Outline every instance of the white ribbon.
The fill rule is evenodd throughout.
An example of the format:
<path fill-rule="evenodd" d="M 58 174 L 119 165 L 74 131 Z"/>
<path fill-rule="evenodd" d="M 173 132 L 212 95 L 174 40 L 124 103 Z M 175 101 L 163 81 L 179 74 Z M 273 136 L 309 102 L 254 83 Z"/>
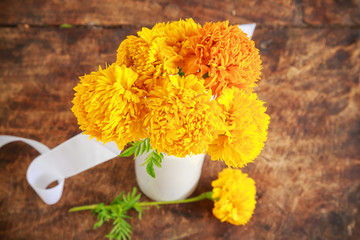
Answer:
<path fill-rule="evenodd" d="M 21 141 L 27 143 L 38 151 L 40 155 L 34 159 L 28 167 L 26 176 L 29 184 L 46 204 L 55 204 L 60 200 L 63 190 L 65 177 L 66 178 L 73 176 L 117 156 L 120 152 L 117 146 L 114 142 L 103 144 L 94 139 L 90 140 L 88 135 L 79 134 L 59 145 L 51 150 L 43 144 L 34 140 L 18 137 L 4 135 L 0 135 L 0 148 L 5 144 L 16 141 Z M 238 26 L 251 38 L 257 24 L 245 24 Z M 56 181 L 59 183 L 55 187 L 47 188 L 51 183 Z"/>
<path fill-rule="evenodd" d="M 249 38 L 251 39 L 255 30 L 256 24 L 254 23 L 250 23 L 252 24 L 245 24 L 239 25 L 239 28 L 248 35 Z"/>
<path fill-rule="evenodd" d="M 75 175 L 97 165 L 117 156 L 120 152 L 117 146 L 114 142 L 108 143 L 103 145 L 101 142 L 97 142 L 95 139 L 89 140 L 89 136 L 80 134 L 79 134 L 74 137 L 57 146 L 51 150 L 46 146 L 39 142 L 29 139 L 4 135 L 0 136 L 0 148 L 4 145 L 11 142 L 20 141 L 27 143 L 34 148 L 41 154 L 32 161 L 27 170 L 26 178 L 30 185 L 45 203 L 49 204 L 54 204 L 60 200 L 62 194 L 64 183 L 64 179 Z M 47 188 L 51 183 L 56 181 L 59 183 L 55 187 Z"/>

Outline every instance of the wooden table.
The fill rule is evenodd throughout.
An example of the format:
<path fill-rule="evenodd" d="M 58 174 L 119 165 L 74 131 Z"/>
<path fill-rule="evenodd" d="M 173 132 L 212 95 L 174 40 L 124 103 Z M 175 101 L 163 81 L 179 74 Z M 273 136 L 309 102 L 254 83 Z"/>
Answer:
<path fill-rule="evenodd" d="M 211 213 L 212 205 L 210 201 L 148 209 L 140 222 L 132 212 L 133 239 L 360 239 L 360 33 L 359 1 L 304 0 L 244 1 L 199 1 L 146 1 L 79 1 L 69 0 L 2 0 L 0 4 L 0 133 L 35 139 L 52 148 L 80 132 L 75 117 L 71 111 L 74 86 L 78 83 L 78 77 L 116 60 L 116 48 L 127 35 L 134 34 L 144 26 L 150 27 L 156 23 L 190 17 L 199 22 L 229 20 L 231 24 L 258 23 L 253 39 L 261 53 L 263 64 L 262 80 L 257 89 L 260 99 L 266 101 L 271 121 L 266 146 L 255 162 L 244 169 L 257 183 L 257 206 L 251 221 L 245 226 L 236 226 L 218 221 Z M 45 205 L 27 183 L 25 175 L 28 165 L 39 154 L 28 145 L 18 142 L 6 145 L 0 151 L 0 239 L 100 239 L 111 230 L 111 223 L 97 230 L 91 229 L 96 219 L 88 212 L 68 213 L 69 208 L 78 205 L 110 201 L 123 190 L 130 191 L 136 183 L 132 158 L 117 158 L 66 180 L 63 197 L 56 205 Z M 211 190 L 210 184 L 225 164 L 211 161 L 207 156 L 199 186 L 195 193 Z M 61 28 L 61 24 L 72 24 L 74 28 Z"/>

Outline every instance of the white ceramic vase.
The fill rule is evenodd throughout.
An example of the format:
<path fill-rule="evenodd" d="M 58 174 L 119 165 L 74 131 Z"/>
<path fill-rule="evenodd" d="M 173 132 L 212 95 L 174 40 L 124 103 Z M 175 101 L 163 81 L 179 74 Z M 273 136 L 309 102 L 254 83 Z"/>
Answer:
<path fill-rule="evenodd" d="M 181 158 L 164 154 L 164 157 L 161 168 L 155 167 L 156 178 L 151 177 L 146 170 L 146 165 L 140 166 L 144 163 L 148 153 L 147 153 L 135 158 L 135 170 L 137 182 L 142 192 L 148 197 L 156 201 L 168 201 L 184 199 L 191 195 L 196 188 L 200 177 L 203 163 L 205 158 L 205 154 L 194 155 Z"/>

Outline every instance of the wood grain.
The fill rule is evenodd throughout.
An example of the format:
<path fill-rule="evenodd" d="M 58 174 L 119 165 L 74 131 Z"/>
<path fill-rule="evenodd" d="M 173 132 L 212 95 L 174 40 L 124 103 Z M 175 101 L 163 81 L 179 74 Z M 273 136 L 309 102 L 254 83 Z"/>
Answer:
<path fill-rule="evenodd" d="M 43 26 L 60 25 L 66 23 L 75 25 L 98 26 L 116 26 L 120 27 L 125 25 L 144 26 L 151 26 L 158 22 L 170 21 L 192 17 L 198 22 L 203 23 L 209 21 L 221 21 L 228 20 L 233 24 L 252 22 L 262 25 L 268 25 L 286 26 L 290 25 L 299 26 L 311 25 L 316 26 L 360 26 L 360 11 L 359 0 L 344 0 L 340 1 L 326 0 L 313 1 L 309 0 L 295 0 L 289 1 L 283 0 L 269 1 L 263 0 L 257 1 L 231 0 L 217 1 L 189 0 L 185 1 L 173 0 L 169 1 L 161 0 L 150 1 L 146 0 L 121 0 L 89 1 L 85 4 L 79 1 L 71 0 L 20 0 L 16 1 L 4 0 L 0 2 L 0 25 L 24 25 Z"/>
<path fill-rule="evenodd" d="M 195 2 L 191 1 L 190 5 L 182 6 L 179 14 L 173 17 L 183 16 L 183 11 L 194 11 L 203 22 L 210 18 L 206 11 L 213 11 L 212 20 L 222 20 L 231 17 L 225 9 L 237 8 L 243 16 L 232 20 L 260 21 L 269 25 L 263 25 L 255 31 L 254 39 L 260 51 L 264 67 L 261 81 L 257 90 L 260 99 L 265 100 L 271 120 L 268 139 L 264 149 L 255 162 L 243 168 L 257 183 L 257 206 L 251 221 L 245 226 L 236 226 L 218 221 L 211 213 L 212 205 L 211 201 L 153 208 L 146 211 L 141 221 L 137 219 L 134 212 L 130 221 L 134 229 L 133 239 L 348 239 L 360 239 L 360 68 L 360 31 L 355 15 L 345 15 L 352 12 L 353 8 L 339 7 L 325 13 L 313 14 L 311 9 L 319 7 L 310 1 L 275 1 L 266 3 L 280 9 L 269 13 L 260 9 L 258 14 L 250 15 L 241 6 L 256 5 L 263 2 L 249 3 L 233 1 Z M 97 69 L 98 65 L 114 62 L 117 47 L 127 35 L 136 33 L 141 27 L 136 24 L 149 26 L 160 20 L 171 18 L 153 6 L 165 7 L 171 4 L 180 5 L 180 2 L 123 1 L 124 4 L 136 4 L 128 13 L 117 16 L 107 14 L 111 6 L 122 14 L 118 5 L 106 6 L 94 16 L 92 9 L 100 4 L 96 2 L 85 5 L 82 12 L 73 1 L 52 1 L 46 2 L 24 1 L 1 1 L 0 6 L 0 20 L 2 24 L 30 24 L 29 28 L 0 26 L 0 134 L 7 134 L 36 139 L 52 148 L 80 132 L 75 118 L 70 110 L 74 92 L 72 88 L 77 84 L 79 76 Z M 59 203 L 52 206 L 45 205 L 26 182 L 25 174 L 28 165 L 39 153 L 22 143 L 12 143 L 0 149 L 0 239 L 100 239 L 111 230 L 111 223 L 97 230 L 91 229 L 96 220 L 89 212 L 67 213 L 72 206 L 101 202 L 109 202 L 123 190 L 128 191 L 136 184 L 133 160 L 129 158 L 116 158 L 66 180 L 64 193 Z M 194 195 L 211 189 L 210 184 L 224 166 L 221 162 L 214 162 L 206 157 L 199 186 Z M 65 18 L 71 23 L 80 25 L 95 22 L 101 26 L 94 28 L 80 27 L 69 29 L 63 29 L 55 27 L 34 27 L 30 25 L 61 24 Z M 303 22 L 301 17 L 309 23 L 315 24 L 316 28 L 310 27 Z M 11 10 L 18 4 L 22 4 L 23 9 Z M 108 27 L 117 23 L 121 27 Z M 340 19 L 336 11 L 343 13 Z M 298 20 L 294 11 L 300 14 Z"/>
<path fill-rule="evenodd" d="M 315 26 L 324 25 L 328 25 L 349 26 L 359 26 L 360 22 L 360 2 L 356 0 L 340 0 L 336 1 L 330 0 L 320 0 L 318 1 L 306 0 L 301 3 L 304 10 L 304 14 L 303 19 L 306 24 L 310 24 Z"/>
<path fill-rule="evenodd" d="M 1 74 L 0 79 L 1 83 L 0 90 L 3 94 L 0 97 L 2 104 L 1 110 L 0 127 L 1 131 L 5 131 L 9 134 L 20 134 L 26 137 L 34 137 L 48 145 L 53 147 L 79 132 L 75 117 L 70 110 L 73 96 L 73 88 L 78 82 L 78 77 L 87 73 L 97 70 L 99 65 L 104 67 L 106 63 L 112 63 L 116 57 L 116 50 L 121 42 L 127 35 L 137 33 L 133 30 L 125 28 L 117 31 L 97 29 L 89 31 L 85 29 L 29 29 L 1 28 L 0 33 L 2 43 L 0 47 L 1 56 L 5 60 L 0 63 Z M 42 138 L 34 136 L 41 131 Z M 69 132 L 64 136 L 64 130 Z M 24 128 L 24 123 L 28 125 Z"/>
<path fill-rule="evenodd" d="M 292 1 L 281 0 L 273 1 L 234 1 L 230 0 L 218 1 L 189 0 L 185 1 L 176 0 L 166 1 L 162 0 L 150 1 L 135 0 L 115 1 L 111 0 L 99 1 L 87 1 L 85 5 L 82 1 L 68 0 L 54 0 L 50 1 L 44 0 L 19 0 L 17 1 L 5 0 L 0 2 L 0 23 L 11 25 L 23 24 L 36 25 L 59 25 L 64 23 L 68 23 L 76 25 L 88 25 L 115 26 L 130 25 L 151 26 L 158 22 L 169 21 L 192 17 L 198 22 L 203 23 L 207 21 L 221 21 L 228 20 L 234 24 L 251 22 L 266 23 L 269 21 L 273 24 L 285 25 L 294 23 L 299 19 L 300 15 L 296 10 L 298 6 Z"/>

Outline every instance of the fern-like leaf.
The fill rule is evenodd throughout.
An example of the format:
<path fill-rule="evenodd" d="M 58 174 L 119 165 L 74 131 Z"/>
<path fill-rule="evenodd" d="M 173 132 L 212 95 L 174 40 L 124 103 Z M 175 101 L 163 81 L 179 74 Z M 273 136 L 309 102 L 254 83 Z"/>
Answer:
<path fill-rule="evenodd" d="M 155 172 L 154 165 L 157 167 L 161 168 L 161 164 L 164 156 L 163 156 L 162 152 L 160 155 L 157 150 L 153 150 L 146 158 L 144 163 L 141 166 L 147 165 L 146 168 L 148 174 L 154 178 L 156 178 Z"/>
<path fill-rule="evenodd" d="M 140 141 L 131 142 L 130 144 L 131 146 L 127 148 L 127 149 L 121 152 L 119 156 L 122 157 L 128 157 L 134 154 L 135 159 L 136 157 L 148 152 L 151 148 L 149 137 L 145 139 Z"/>
<path fill-rule="evenodd" d="M 128 157 L 134 154 L 134 158 L 149 152 L 151 150 L 152 150 L 149 137 L 145 139 L 140 141 L 136 141 L 129 144 L 132 145 L 125 150 L 121 152 L 120 157 Z M 162 161 L 164 157 L 162 153 L 158 153 L 158 151 L 156 150 L 151 151 L 145 160 L 145 162 L 141 166 L 146 165 L 146 169 L 148 174 L 154 178 L 156 177 L 155 174 L 155 166 L 159 168 L 161 168 Z"/>
<path fill-rule="evenodd" d="M 138 194 L 136 188 L 133 188 L 132 192 L 126 194 L 122 192 L 114 199 L 110 205 L 106 206 L 102 203 L 100 204 L 93 210 L 94 214 L 97 214 L 97 221 L 94 226 L 95 229 L 103 225 L 103 223 L 113 219 L 113 227 L 109 234 L 105 236 L 110 239 L 124 240 L 131 239 L 132 229 L 131 225 L 126 220 L 132 218 L 127 215 L 127 211 L 133 208 L 138 212 L 140 219 L 143 209 L 140 203 L 141 193 Z"/>

